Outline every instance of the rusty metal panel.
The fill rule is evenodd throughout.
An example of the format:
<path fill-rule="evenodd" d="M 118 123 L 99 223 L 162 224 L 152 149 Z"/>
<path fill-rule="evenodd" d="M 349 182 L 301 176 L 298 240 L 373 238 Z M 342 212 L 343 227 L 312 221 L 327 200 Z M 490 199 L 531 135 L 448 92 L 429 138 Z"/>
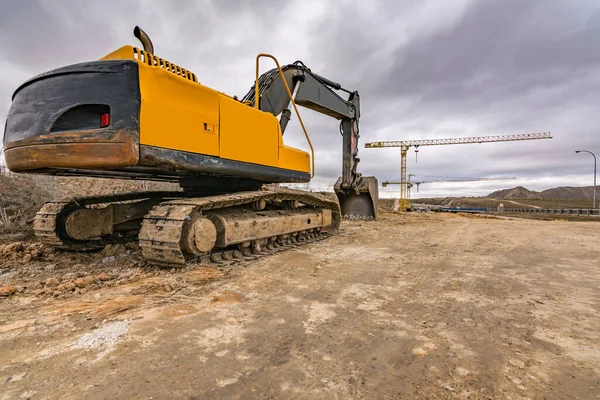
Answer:
<path fill-rule="evenodd" d="M 87 169 L 99 168 L 103 169 L 118 168 L 137 165 L 139 157 L 139 147 L 135 136 L 128 132 L 112 132 L 99 129 L 98 130 L 52 134 L 36 136 L 7 144 L 4 151 L 7 167 L 12 171 L 16 172 L 48 168 L 82 168 Z"/>

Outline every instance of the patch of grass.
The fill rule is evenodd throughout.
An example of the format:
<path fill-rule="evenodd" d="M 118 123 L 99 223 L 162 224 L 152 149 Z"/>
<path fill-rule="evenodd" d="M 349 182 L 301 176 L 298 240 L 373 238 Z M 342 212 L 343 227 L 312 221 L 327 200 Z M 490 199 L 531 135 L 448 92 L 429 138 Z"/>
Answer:
<path fill-rule="evenodd" d="M 22 220 L 22 216 L 19 211 L 13 212 L 6 207 L 0 207 L 0 229 L 4 231 L 11 231 L 17 228 Z"/>

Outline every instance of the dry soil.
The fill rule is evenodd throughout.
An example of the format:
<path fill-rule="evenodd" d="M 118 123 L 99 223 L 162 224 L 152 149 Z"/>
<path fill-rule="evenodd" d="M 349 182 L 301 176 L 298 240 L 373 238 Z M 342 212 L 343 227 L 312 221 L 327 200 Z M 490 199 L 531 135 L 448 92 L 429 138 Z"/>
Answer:
<path fill-rule="evenodd" d="M 165 398 L 380 399 L 591 399 L 600 397 L 600 227 L 597 223 L 483 218 L 444 214 L 384 214 L 375 222 L 345 222 L 336 237 L 241 265 L 226 267 L 192 266 L 183 270 L 162 270 L 144 265 L 135 246 L 115 246 L 98 253 L 75 255 L 55 252 L 31 242 L 11 243 L 0 248 L 0 398 L 129 399 Z"/>

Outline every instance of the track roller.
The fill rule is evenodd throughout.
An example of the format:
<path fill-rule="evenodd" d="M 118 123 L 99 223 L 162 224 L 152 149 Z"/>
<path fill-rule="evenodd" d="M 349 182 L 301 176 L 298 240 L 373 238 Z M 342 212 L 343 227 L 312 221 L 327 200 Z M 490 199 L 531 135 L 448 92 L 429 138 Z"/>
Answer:
<path fill-rule="evenodd" d="M 144 256 L 149 262 L 172 266 L 182 265 L 195 260 L 208 260 L 214 263 L 221 263 L 255 256 L 265 252 L 277 252 L 318 237 L 314 234 L 307 237 L 306 232 L 334 230 L 339 226 L 339 209 L 336 202 L 316 195 L 286 191 L 282 193 L 278 191 L 274 193 L 264 192 L 252 192 L 241 194 L 177 200 L 162 203 L 152 209 L 145 217 L 139 235 L 139 242 Z"/>

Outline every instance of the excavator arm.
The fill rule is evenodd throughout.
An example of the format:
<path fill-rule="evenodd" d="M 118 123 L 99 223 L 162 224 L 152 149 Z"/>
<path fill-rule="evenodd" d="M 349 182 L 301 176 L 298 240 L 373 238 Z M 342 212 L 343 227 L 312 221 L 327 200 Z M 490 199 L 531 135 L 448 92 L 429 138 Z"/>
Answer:
<path fill-rule="evenodd" d="M 377 217 L 378 183 L 376 177 L 364 177 L 356 171 L 359 161 L 358 152 L 360 105 L 360 97 L 357 91 L 351 91 L 344 88 L 338 83 L 323 77 L 313 72 L 300 61 L 281 67 L 284 78 L 296 104 L 340 120 L 340 132 L 342 136 L 342 173 L 334 187 L 343 216 L 368 219 Z M 291 115 L 290 105 L 291 101 L 278 69 L 275 68 L 261 75 L 258 80 L 259 96 L 259 109 L 280 117 L 280 124 L 283 135 Z M 254 107 L 256 102 L 255 85 L 243 98 L 242 101 Z M 343 97 L 335 91 L 344 92 L 347 97 Z"/>

